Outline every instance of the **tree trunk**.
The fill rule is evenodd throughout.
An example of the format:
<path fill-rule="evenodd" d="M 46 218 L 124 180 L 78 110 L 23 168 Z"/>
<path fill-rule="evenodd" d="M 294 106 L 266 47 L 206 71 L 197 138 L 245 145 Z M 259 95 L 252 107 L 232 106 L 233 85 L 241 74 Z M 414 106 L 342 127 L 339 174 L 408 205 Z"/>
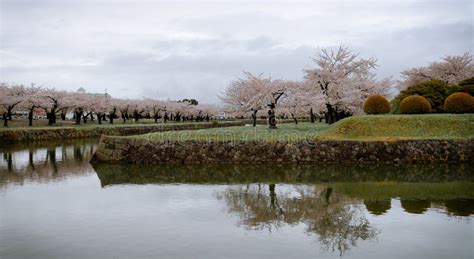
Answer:
<path fill-rule="evenodd" d="M 31 126 L 33 125 L 33 115 L 34 107 L 31 107 L 29 112 L 28 115 L 28 125 Z"/>
<path fill-rule="evenodd" d="M 133 114 L 134 116 L 134 121 L 137 122 L 138 122 L 139 118 L 139 113 L 136 111 L 135 110 Z"/>
<path fill-rule="evenodd" d="M 82 111 L 75 111 L 75 117 L 76 123 L 74 124 L 79 125 L 81 124 Z"/>
<path fill-rule="evenodd" d="M 298 124 L 298 121 L 296 117 L 292 114 L 291 115 L 296 125 Z"/>
<path fill-rule="evenodd" d="M 49 113 L 47 111 L 48 125 L 54 125 L 56 122 L 56 107 L 55 107 L 51 108 L 51 109 Z"/>
<path fill-rule="evenodd" d="M 113 120 L 114 122 L 115 112 L 114 112 L 110 114 L 109 115 L 109 120 L 110 124 L 114 124 Z"/>
<path fill-rule="evenodd" d="M 315 118 L 312 107 L 310 110 L 310 121 L 311 123 L 315 123 L 315 121 L 314 116 Z"/>
<path fill-rule="evenodd" d="M 7 114 L 8 120 L 12 121 L 12 111 L 13 107 L 7 109 Z"/>
<path fill-rule="evenodd" d="M 102 124 L 102 114 L 101 113 L 97 113 L 98 124 L 100 124 L 98 125 Z"/>
<path fill-rule="evenodd" d="M 334 110 L 332 106 L 333 105 L 327 104 L 326 103 L 327 112 L 325 117 L 326 121 L 327 124 L 331 124 L 335 122 L 334 114 Z"/>
<path fill-rule="evenodd" d="M 251 115 L 252 119 L 253 127 L 256 127 L 257 123 L 257 117 L 256 115 L 258 111 L 254 110 L 253 112 L 252 110 L 252 117 Z"/>
<path fill-rule="evenodd" d="M 3 126 L 6 127 L 8 126 L 7 112 L 4 112 L 2 118 L 3 116 L 4 124 Z"/>
<path fill-rule="evenodd" d="M 274 104 L 270 104 L 270 110 L 268 112 L 268 118 L 269 128 L 271 129 L 275 129 L 277 128 L 276 124 L 275 110 L 275 106 Z"/>

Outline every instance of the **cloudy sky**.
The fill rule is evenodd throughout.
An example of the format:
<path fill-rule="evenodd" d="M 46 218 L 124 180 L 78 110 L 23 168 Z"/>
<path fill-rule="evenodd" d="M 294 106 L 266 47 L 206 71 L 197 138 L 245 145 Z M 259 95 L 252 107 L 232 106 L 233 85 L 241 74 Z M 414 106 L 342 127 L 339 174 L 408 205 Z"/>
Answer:
<path fill-rule="evenodd" d="M 392 76 L 396 79 L 403 68 L 424 65 L 443 56 L 473 52 L 474 40 L 474 5 L 472 0 L 462 1 L 451 0 L 425 1 L 388 0 L 360 1 L 299 1 L 295 0 L 281 1 L 233 1 L 227 0 L 211 1 L 51 0 L 10 1 L 0 0 L 0 81 L 10 83 L 37 84 L 60 89 L 75 90 L 82 87 L 91 92 L 108 92 L 114 96 L 131 98 L 152 97 L 162 99 L 195 98 L 203 102 L 218 103 L 217 93 L 222 92 L 231 80 L 242 75 L 242 70 L 270 75 L 274 78 L 289 79 L 302 79 L 302 69 L 313 67 L 310 57 L 315 55 L 319 48 L 346 45 L 363 56 L 377 58 L 380 66 L 377 72 L 379 77 Z"/>

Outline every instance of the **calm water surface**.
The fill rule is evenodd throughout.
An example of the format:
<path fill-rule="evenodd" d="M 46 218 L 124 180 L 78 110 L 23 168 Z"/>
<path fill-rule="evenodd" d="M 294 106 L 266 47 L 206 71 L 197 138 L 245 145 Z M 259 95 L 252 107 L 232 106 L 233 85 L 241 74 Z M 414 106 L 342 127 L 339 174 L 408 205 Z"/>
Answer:
<path fill-rule="evenodd" d="M 0 258 L 258 258 L 474 258 L 474 166 L 469 164 L 449 166 L 372 167 L 352 166 L 227 166 L 178 166 L 148 167 L 105 165 L 92 165 L 88 162 L 95 148 L 96 139 L 71 142 L 0 146 Z"/>

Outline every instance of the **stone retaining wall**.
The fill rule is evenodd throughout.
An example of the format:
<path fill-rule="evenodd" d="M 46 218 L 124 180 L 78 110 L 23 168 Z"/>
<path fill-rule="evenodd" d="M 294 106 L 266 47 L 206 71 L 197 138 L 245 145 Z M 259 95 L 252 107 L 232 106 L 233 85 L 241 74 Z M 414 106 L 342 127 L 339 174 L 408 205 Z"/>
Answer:
<path fill-rule="evenodd" d="M 302 164 L 321 163 L 452 163 L 467 161 L 474 161 L 474 140 L 410 140 L 386 142 L 366 141 L 333 141 L 299 142 L 295 143 L 254 141 L 240 142 L 213 142 L 197 141 L 169 142 L 150 141 L 146 139 L 103 136 L 93 158 L 93 162 L 144 164 L 214 164 L 218 163 L 243 164 L 296 163 Z"/>
<path fill-rule="evenodd" d="M 0 143 L 6 143 L 26 141 L 57 140 L 62 139 L 69 139 L 86 138 L 99 137 L 102 135 L 117 135 L 121 136 L 145 134 L 146 133 L 179 130 L 189 130 L 221 127 L 242 126 L 249 122 L 245 121 L 227 121 L 229 122 L 209 123 L 194 123 L 172 124 L 160 124 L 140 125 L 99 127 L 101 126 L 86 128 L 76 127 L 62 128 L 36 129 L 18 129 L 4 130 L 0 131 Z"/>

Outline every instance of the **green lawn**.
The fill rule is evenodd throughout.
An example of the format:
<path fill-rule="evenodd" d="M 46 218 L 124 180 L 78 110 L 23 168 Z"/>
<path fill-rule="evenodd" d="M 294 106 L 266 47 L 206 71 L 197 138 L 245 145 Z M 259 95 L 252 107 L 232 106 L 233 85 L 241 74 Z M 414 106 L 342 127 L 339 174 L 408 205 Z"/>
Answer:
<path fill-rule="evenodd" d="M 47 120 L 36 120 L 33 122 L 33 126 L 28 126 L 28 121 L 23 119 L 15 119 L 9 122 L 9 127 L 3 127 L 3 121 L 0 121 L 2 123 L 0 126 L 0 131 L 17 130 L 38 130 L 57 129 L 74 128 L 88 130 L 96 128 L 105 128 L 128 127 L 141 127 L 159 125 L 169 125 L 190 124 L 194 124 L 209 123 L 207 122 L 175 122 L 171 121 L 164 124 L 160 122 L 156 123 L 151 119 L 140 119 L 138 123 L 133 122 L 133 120 L 128 120 L 124 124 L 122 119 L 115 119 L 113 125 L 108 121 L 103 121 L 102 124 L 98 124 L 96 119 L 94 122 L 89 121 L 85 124 L 76 125 L 73 121 L 65 121 L 57 120 L 56 124 L 52 126 L 47 125 Z"/>
<path fill-rule="evenodd" d="M 372 115 L 356 116 L 345 119 L 336 123 L 330 128 L 318 136 L 318 139 L 327 140 L 393 140 L 416 139 L 474 139 L 474 114 L 430 114 L 428 115 Z"/>
<path fill-rule="evenodd" d="M 305 122 L 297 124 L 291 123 L 280 123 L 277 129 L 270 129 L 265 125 L 260 125 L 256 127 L 242 126 L 196 130 L 174 131 L 141 135 L 138 137 L 164 141 L 187 140 L 220 141 L 288 141 L 292 142 L 304 140 L 350 140 L 373 141 L 381 140 L 386 141 L 412 139 L 474 139 L 474 114 L 430 114 L 428 115 L 367 115 L 350 117 L 331 125 Z M 142 120 L 138 123 L 133 123 L 131 119 L 125 124 L 118 118 L 113 125 L 106 121 L 101 125 L 94 123 L 75 125 L 71 122 L 64 122 L 58 121 L 58 125 L 52 126 L 46 126 L 46 121 L 37 121 L 33 127 L 24 126 L 27 122 L 23 120 L 13 120 L 10 127 L 0 127 L 0 131 L 8 130 L 25 129 L 31 130 L 59 128 L 75 128 L 89 130 L 96 128 L 126 127 L 130 126 L 137 127 L 142 127 L 154 125 L 162 125 L 161 123 L 155 124 L 153 120 Z M 182 123 L 170 122 L 165 125 L 184 124 Z M 195 122 L 191 124 L 199 124 Z"/>
<path fill-rule="evenodd" d="M 211 141 L 267 141 L 271 142 L 278 141 L 288 141 L 292 142 L 304 140 L 340 140 L 381 141 L 416 139 L 474 139 L 474 114 L 455 115 L 451 114 L 431 114 L 429 115 L 372 115 L 354 116 L 340 121 L 332 125 L 321 123 L 300 123 L 296 125 L 291 123 L 279 124 L 277 129 L 270 129 L 265 125 L 259 125 L 255 127 L 243 126 L 197 130 L 177 131 L 141 135 L 138 137 L 156 141 L 184 141 L 188 140 Z M 127 138 L 135 138 L 138 136 L 131 136 Z"/>
<path fill-rule="evenodd" d="M 286 140 L 292 142 L 307 139 L 312 139 L 321 132 L 327 129 L 329 126 L 323 123 L 310 123 L 307 122 L 296 125 L 291 123 L 279 124 L 277 129 L 269 129 L 267 125 L 257 125 L 256 127 L 248 126 L 242 126 L 196 130 L 174 131 L 155 133 L 151 133 L 138 136 L 141 138 L 145 138 L 156 141 L 158 140 L 163 141 L 184 141 L 189 140 L 212 141 L 271 141 L 269 142 Z M 133 136 L 128 138 L 134 138 Z"/>

